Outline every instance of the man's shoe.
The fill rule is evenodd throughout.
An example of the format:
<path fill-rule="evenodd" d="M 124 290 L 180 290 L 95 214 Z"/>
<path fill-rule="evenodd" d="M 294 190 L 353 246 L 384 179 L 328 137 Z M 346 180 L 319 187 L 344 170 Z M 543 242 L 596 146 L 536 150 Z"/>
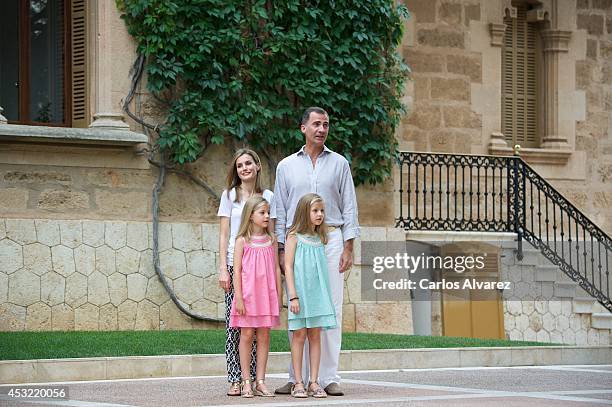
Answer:
<path fill-rule="evenodd" d="M 283 386 L 276 389 L 275 389 L 274 393 L 277 394 L 287 395 L 291 394 L 291 389 L 293 385 L 293 383 L 289 382 L 284 385 Z"/>
<path fill-rule="evenodd" d="M 339 384 L 334 382 L 332 382 L 325 388 L 325 392 L 329 395 L 334 396 L 343 396 L 344 394 Z"/>

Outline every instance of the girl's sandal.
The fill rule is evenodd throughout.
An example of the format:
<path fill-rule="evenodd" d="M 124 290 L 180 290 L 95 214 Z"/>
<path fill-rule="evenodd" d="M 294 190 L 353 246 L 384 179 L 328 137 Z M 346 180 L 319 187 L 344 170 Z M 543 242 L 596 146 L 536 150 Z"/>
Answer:
<path fill-rule="evenodd" d="M 252 387 L 251 380 L 247 379 L 246 379 L 241 382 L 241 392 L 240 394 L 242 398 L 252 398 L 254 397 L 254 393 Z"/>
<path fill-rule="evenodd" d="M 232 382 L 229 389 L 227 393 L 228 396 L 239 396 L 241 395 L 240 382 Z"/>
<path fill-rule="evenodd" d="M 266 388 L 264 387 L 263 391 L 259 388 L 260 384 L 265 386 L 264 379 L 260 379 L 256 381 L 256 385 L 254 389 L 253 388 L 254 394 L 255 396 L 270 397 L 275 397 L 275 395 Z"/>
<path fill-rule="evenodd" d="M 326 398 L 327 394 L 324 390 L 319 384 L 318 382 L 314 381 L 309 384 L 308 389 L 307 395 L 316 398 Z M 316 388 L 313 389 L 313 385 L 316 385 Z"/>
<path fill-rule="evenodd" d="M 304 383 L 302 382 L 297 382 L 291 386 L 291 393 L 292 397 L 297 398 L 307 398 L 308 396 L 304 388 Z M 296 388 L 299 384 L 302 388 L 300 389 Z"/>

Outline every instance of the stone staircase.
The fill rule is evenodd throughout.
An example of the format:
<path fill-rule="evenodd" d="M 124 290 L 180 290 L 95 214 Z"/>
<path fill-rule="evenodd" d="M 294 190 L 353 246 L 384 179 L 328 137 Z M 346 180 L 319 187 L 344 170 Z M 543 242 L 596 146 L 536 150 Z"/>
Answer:
<path fill-rule="evenodd" d="M 534 281 L 552 285 L 554 299 L 565 300 L 571 300 L 572 304 L 572 311 L 576 314 L 584 314 L 590 316 L 591 328 L 600 329 L 612 330 L 612 314 L 600 304 L 575 282 L 570 279 L 566 274 L 562 272 L 558 266 L 552 264 L 536 249 L 526 244 L 524 251 L 523 265 L 533 265 L 535 269 Z"/>

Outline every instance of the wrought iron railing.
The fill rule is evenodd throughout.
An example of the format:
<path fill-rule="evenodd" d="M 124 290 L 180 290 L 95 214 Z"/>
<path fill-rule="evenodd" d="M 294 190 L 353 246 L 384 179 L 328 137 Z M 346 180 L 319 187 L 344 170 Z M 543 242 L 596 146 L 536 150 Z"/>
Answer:
<path fill-rule="evenodd" d="M 522 257 L 522 239 L 526 240 L 541 251 L 547 258 L 612 313 L 610 270 L 609 266 L 612 261 L 612 239 L 563 196 L 519 157 L 482 156 L 430 153 L 401 152 L 399 158 L 399 215 L 395 226 L 411 230 L 505 232 L 518 233 L 519 253 Z"/>

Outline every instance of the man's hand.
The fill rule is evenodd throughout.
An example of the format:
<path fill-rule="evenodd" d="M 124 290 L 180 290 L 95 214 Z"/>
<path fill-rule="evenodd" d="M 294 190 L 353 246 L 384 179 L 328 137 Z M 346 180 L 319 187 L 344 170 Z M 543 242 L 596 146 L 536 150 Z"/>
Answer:
<path fill-rule="evenodd" d="M 219 269 L 219 285 L 226 293 L 229 292 L 230 286 L 230 278 L 229 274 L 227 270 L 227 267 L 222 265 Z"/>
<path fill-rule="evenodd" d="M 278 252 L 279 264 L 281 271 L 281 275 L 284 276 L 285 274 L 285 254 L 284 250 Z"/>
<path fill-rule="evenodd" d="M 350 270 L 350 269 L 353 263 L 353 254 L 352 243 L 350 246 L 346 245 L 345 245 L 340 259 L 339 270 L 340 274 Z"/>

